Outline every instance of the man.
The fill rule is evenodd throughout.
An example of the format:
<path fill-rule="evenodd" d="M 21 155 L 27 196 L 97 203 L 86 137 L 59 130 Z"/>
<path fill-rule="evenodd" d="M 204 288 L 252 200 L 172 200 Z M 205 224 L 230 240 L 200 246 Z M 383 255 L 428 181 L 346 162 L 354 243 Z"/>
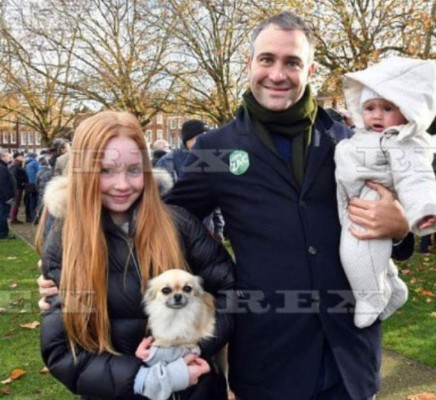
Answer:
<path fill-rule="evenodd" d="M 284 12 L 262 22 L 253 32 L 248 70 L 250 89 L 244 96 L 244 102 L 235 119 L 223 127 L 199 136 L 186 165 L 186 171 L 167 198 L 169 202 L 183 206 L 200 218 L 205 218 L 217 205 L 221 208 L 226 224 L 226 231 L 235 253 L 238 300 L 235 312 L 235 331 L 229 347 L 230 385 L 239 400 L 362 400 L 373 399 L 380 386 L 381 331 L 379 321 L 367 329 L 360 330 L 353 325 L 353 297 L 339 259 L 340 226 L 337 212 L 333 154 L 336 142 L 352 134 L 346 127 L 332 120 L 322 108 L 317 107 L 308 83 L 315 70 L 313 35 L 305 23 L 292 13 Z M 384 237 L 401 238 L 407 235 L 408 227 L 402 210 L 389 191 L 379 185 L 370 184 L 381 196 L 379 201 L 352 200 L 348 206 L 351 221 L 366 228 L 365 233 L 352 230 L 358 238 Z M 402 256 L 409 256 L 412 251 L 411 235 L 397 247 Z"/>
<path fill-rule="evenodd" d="M 201 120 L 193 119 L 184 122 L 181 129 L 181 137 L 184 148 L 171 151 L 158 160 L 155 166 L 166 170 L 173 177 L 174 184 L 182 174 L 184 164 L 191 150 L 195 143 L 198 136 L 208 131 L 209 127 Z M 203 220 L 204 224 L 218 241 L 224 241 L 224 236 L 223 232 L 224 228 L 224 220 L 221 212 L 219 208 L 216 208 L 212 213 Z"/>
<path fill-rule="evenodd" d="M 152 164 L 154 167 L 159 160 L 161 158 L 170 151 L 170 147 L 168 141 L 167 141 L 163 139 L 158 139 L 153 143 L 152 148 Z"/>
<path fill-rule="evenodd" d="M 22 152 L 15 152 L 13 155 L 13 160 L 9 167 L 10 172 L 14 176 L 16 183 L 16 190 L 15 201 L 11 208 L 10 213 L 10 224 L 22 224 L 22 221 L 18 220 L 18 216 L 19 208 L 21 204 L 23 193 L 28 182 L 28 178 L 25 170 L 23 167 L 24 160 L 24 156 Z"/>
<path fill-rule="evenodd" d="M 59 156 L 56 158 L 54 168 L 54 172 L 53 176 L 66 176 L 67 174 L 69 162 L 69 155 L 70 157 L 69 151 L 70 147 L 68 143 L 64 142 L 60 148 L 59 151 Z"/>
<path fill-rule="evenodd" d="M 10 208 L 13 203 L 15 195 L 16 186 L 13 175 L 11 173 L 8 169 L 8 164 L 10 157 L 9 153 L 2 149 L 0 149 L 0 240 L 8 239 L 12 239 L 16 238 L 12 235 L 9 235 L 9 228 L 7 219 L 8 219 Z"/>
<path fill-rule="evenodd" d="M 197 136 L 209 130 L 208 126 L 203 121 L 195 119 L 184 121 L 182 126 L 180 135 L 183 143 L 183 148 L 179 149 L 176 149 L 165 154 L 157 161 L 155 166 L 159 168 L 163 168 L 171 174 L 174 182 L 177 181 L 182 172 L 182 167 L 188 156 L 191 149 L 195 143 Z"/>
<path fill-rule="evenodd" d="M 36 182 L 36 176 L 39 169 L 39 164 L 36 153 L 28 153 L 25 163 L 25 170 L 28 178 L 28 182 L 25 188 L 25 192 L 24 199 L 25 206 L 26 222 L 34 222 L 36 216 L 38 197 Z"/>

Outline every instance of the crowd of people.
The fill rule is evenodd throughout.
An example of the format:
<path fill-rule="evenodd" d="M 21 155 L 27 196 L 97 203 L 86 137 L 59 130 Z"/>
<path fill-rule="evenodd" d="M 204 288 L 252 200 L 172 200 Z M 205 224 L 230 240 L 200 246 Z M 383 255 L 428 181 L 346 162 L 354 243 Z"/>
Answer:
<path fill-rule="evenodd" d="M 16 151 L 12 154 L 3 149 L 0 149 L 1 162 L 0 167 L 2 170 L 0 177 L 0 187 L 5 188 L 1 193 L 0 232 L 0 239 L 15 239 L 15 236 L 9 232 L 9 224 L 16 225 L 25 223 L 31 223 L 37 225 L 43 208 L 43 197 L 46 186 L 53 176 L 65 174 L 66 172 L 65 166 L 59 162 L 63 157 L 67 156 L 68 146 L 68 142 L 62 139 L 56 139 L 50 149 L 42 150 L 39 155 L 34 152 L 26 153 L 22 151 Z M 24 204 L 24 221 L 19 218 L 19 209 Z"/>
<path fill-rule="evenodd" d="M 429 170 L 431 163 L 426 131 L 436 114 L 436 66 L 430 62 L 405 80 L 397 78 L 410 70 L 410 60 L 397 60 L 388 68 L 395 80 L 370 68 L 347 77 L 353 82 L 344 91 L 350 114 L 318 106 L 309 81 L 315 73 L 315 38 L 305 21 L 291 12 L 282 12 L 260 22 L 253 31 L 248 64 L 249 87 L 233 120 L 212 131 L 200 120 L 188 121 L 182 129 L 183 149 L 171 152 L 167 143 L 156 143 L 151 159 L 138 120 L 126 112 L 104 111 L 86 120 L 76 129 L 66 177 L 51 181 L 46 189 L 53 193 L 39 222 L 37 243 L 42 259 L 43 276 L 38 279 L 43 313 L 41 328 L 41 350 L 45 362 L 55 377 L 84 399 L 136 399 L 166 400 L 155 387 L 165 387 L 173 399 L 225 400 L 227 387 L 215 361 L 218 350 L 228 342 L 228 381 L 238 400 L 374 400 L 380 388 L 381 344 L 381 322 L 406 301 L 407 292 L 391 259 L 406 259 L 413 253 L 414 239 L 411 229 L 420 234 L 433 232 L 436 220 L 433 205 L 412 218 L 407 199 L 402 199 L 403 184 L 413 191 L 412 181 L 396 178 L 397 159 L 390 153 L 391 142 L 420 152 L 420 171 L 430 183 L 436 180 Z M 216 297 L 217 321 L 214 339 L 200 343 L 200 353 L 148 366 L 135 357 L 135 349 L 143 340 L 147 318 L 140 303 L 149 279 L 170 268 L 187 269 L 203 278 L 205 289 Z M 208 234 L 202 222 L 219 209 L 235 256 L 231 259 L 218 239 Z M 151 169 L 152 165 L 168 171 L 175 186 L 162 197 Z M 375 136 L 377 151 L 357 166 L 347 167 L 357 144 L 357 155 L 375 146 L 367 139 Z M 362 263 L 381 242 L 385 256 L 378 271 Z M 378 180 L 380 173 L 367 177 L 358 173 L 383 165 L 387 180 Z M 8 161 L 2 156 L 0 175 L 15 190 L 15 181 L 3 171 Z M 369 249 L 365 255 L 354 260 L 356 245 Z M 10 192 L 3 204 L 14 203 Z M 408 99 L 418 102 L 411 110 Z"/>

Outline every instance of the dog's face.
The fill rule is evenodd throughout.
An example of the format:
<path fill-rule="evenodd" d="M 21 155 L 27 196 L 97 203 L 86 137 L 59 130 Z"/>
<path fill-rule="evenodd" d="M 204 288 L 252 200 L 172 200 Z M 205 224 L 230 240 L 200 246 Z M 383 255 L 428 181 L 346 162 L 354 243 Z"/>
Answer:
<path fill-rule="evenodd" d="M 193 275 L 185 271 L 177 269 L 171 269 L 150 280 L 148 286 L 144 299 L 146 303 L 156 302 L 169 308 L 174 309 L 180 309 L 188 305 L 192 299 L 202 296 L 204 292 L 201 285 L 201 278 Z"/>

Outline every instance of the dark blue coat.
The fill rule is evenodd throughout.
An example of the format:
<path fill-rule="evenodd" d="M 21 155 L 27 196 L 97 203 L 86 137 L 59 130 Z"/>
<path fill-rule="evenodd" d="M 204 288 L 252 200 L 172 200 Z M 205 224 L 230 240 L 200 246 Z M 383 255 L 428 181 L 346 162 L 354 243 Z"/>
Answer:
<path fill-rule="evenodd" d="M 226 222 L 226 231 L 235 252 L 236 264 L 236 281 L 239 297 L 235 320 L 235 332 L 230 344 L 230 383 L 236 394 L 245 400 L 308 400 L 312 398 L 320 368 L 324 339 L 330 344 L 347 388 L 353 399 L 362 399 L 373 395 L 380 387 L 379 373 L 381 358 L 381 334 L 379 321 L 367 329 L 357 329 L 353 323 L 353 296 L 339 259 L 340 228 L 337 211 L 334 156 L 335 143 L 353 133 L 342 125 L 334 122 L 320 107 L 308 155 L 303 187 L 300 191 L 294 183 L 289 166 L 260 141 L 247 114 L 240 110 L 236 119 L 219 129 L 198 137 L 193 153 L 187 161 L 185 173 L 168 197 L 167 201 L 183 206 L 202 219 L 216 207 L 220 207 Z M 229 155 L 236 150 L 244 150 L 249 156 L 249 169 L 239 176 L 229 172 Z"/>
<path fill-rule="evenodd" d="M 2 160 L 0 160 L 0 201 L 5 202 L 15 197 L 15 191 L 16 183 L 12 174 L 9 170 L 7 164 Z"/>

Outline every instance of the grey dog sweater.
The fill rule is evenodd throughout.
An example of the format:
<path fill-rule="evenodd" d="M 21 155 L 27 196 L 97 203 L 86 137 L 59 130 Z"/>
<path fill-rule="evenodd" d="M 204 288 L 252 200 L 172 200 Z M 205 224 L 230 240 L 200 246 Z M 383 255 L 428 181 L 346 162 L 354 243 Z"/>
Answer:
<path fill-rule="evenodd" d="M 198 347 L 171 347 L 167 348 L 151 346 L 149 356 L 142 361 L 145 365 L 140 368 L 135 378 L 134 389 L 135 394 L 141 395 L 153 400 L 165 400 L 169 399 L 172 393 L 186 389 L 189 384 L 189 371 L 183 357 L 191 353 L 199 355 L 200 351 Z"/>

